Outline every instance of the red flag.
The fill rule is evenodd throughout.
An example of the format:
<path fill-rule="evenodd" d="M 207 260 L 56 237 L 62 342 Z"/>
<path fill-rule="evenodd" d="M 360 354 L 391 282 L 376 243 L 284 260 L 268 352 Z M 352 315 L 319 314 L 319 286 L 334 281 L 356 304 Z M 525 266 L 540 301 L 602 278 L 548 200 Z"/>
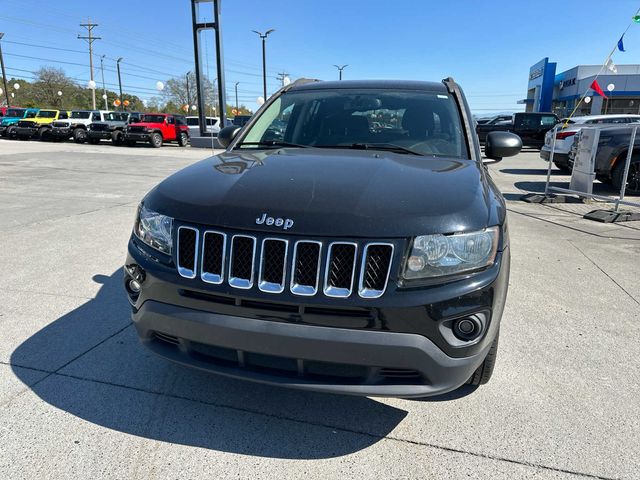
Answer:
<path fill-rule="evenodd" d="M 596 80 L 594 80 L 590 86 L 591 90 L 592 89 L 604 98 L 608 98 L 604 93 L 603 91 Z"/>

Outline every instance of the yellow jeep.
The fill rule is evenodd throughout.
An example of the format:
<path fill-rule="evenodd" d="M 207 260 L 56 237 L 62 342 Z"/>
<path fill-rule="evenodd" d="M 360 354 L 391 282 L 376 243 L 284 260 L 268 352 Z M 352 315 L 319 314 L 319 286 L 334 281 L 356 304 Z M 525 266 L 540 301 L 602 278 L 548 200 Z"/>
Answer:
<path fill-rule="evenodd" d="M 34 138 L 34 137 L 42 140 L 46 139 L 54 121 L 69 118 L 69 112 L 67 111 L 51 109 L 42 109 L 33 117 L 19 121 L 13 133 L 13 138 L 24 139 L 24 140 Z"/>

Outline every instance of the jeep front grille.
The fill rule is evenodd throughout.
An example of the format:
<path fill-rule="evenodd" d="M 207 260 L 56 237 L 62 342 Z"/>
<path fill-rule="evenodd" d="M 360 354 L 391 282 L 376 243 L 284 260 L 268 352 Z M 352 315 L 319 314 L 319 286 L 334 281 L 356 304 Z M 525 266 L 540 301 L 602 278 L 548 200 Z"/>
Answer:
<path fill-rule="evenodd" d="M 106 124 L 91 124 L 90 127 L 91 130 L 96 131 L 107 131 L 109 128 L 110 127 Z"/>
<path fill-rule="evenodd" d="M 285 238 L 268 237 L 260 238 L 245 234 L 229 235 L 221 231 L 203 230 L 201 235 L 197 228 L 180 226 L 177 234 L 176 257 L 178 272 L 182 277 L 193 279 L 198 275 L 203 282 L 217 285 L 225 283 L 236 289 L 251 289 L 255 286 L 262 292 L 273 294 L 283 293 L 287 289 L 296 296 L 312 296 L 318 293 L 322 284 L 321 293 L 329 297 L 348 298 L 356 291 L 361 298 L 377 298 L 384 294 L 387 286 L 393 260 L 394 244 L 384 242 L 358 242 L 336 241 L 324 243 L 316 240 L 292 240 Z"/>

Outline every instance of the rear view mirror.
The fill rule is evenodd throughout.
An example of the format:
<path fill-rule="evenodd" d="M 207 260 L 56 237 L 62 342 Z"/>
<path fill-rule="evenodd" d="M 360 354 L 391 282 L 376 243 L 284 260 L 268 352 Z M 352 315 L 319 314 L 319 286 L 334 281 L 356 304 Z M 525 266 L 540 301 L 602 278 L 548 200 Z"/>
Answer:
<path fill-rule="evenodd" d="M 240 130 L 239 126 L 232 125 L 234 126 L 229 126 L 224 128 L 220 130 L 217 137 L 220 144 L 226 149 L 237 135 Z"/>
<path fill-rule="evenodd" d="M 485 143 L 485 156 L 489 159 L 499 161 L 503 158 L 517 155 L 522 150 L 522 139 L 517 135 L 509 132 L 495 131 L 488 133 Z"/>

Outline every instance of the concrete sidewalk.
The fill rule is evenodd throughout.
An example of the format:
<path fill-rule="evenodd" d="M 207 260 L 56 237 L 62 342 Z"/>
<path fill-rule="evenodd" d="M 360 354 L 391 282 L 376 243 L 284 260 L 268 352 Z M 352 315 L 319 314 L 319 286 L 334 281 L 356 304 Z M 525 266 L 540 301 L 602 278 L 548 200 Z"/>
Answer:
<path fill-rule="evenodd" d="M 547 165 L 531 151 L 489 167 L 508 200 L 512 255 L 510 289 L 502 326 L 498 363 L 492 382 L 474 391 L 466 389 L 428 401 L 362 398 L 306 393 L 236 381 L 176 366 L 154 356 L 139 345 L 129 319 L 129 306 L 122 290 L 120 271 L 139 198 L 167 175 L 209 154 L 199 149 L 94 146 L 0 140 L 0 266 L 0 329 L 0 479 L 59 478 L 474 478 L 509 479 L 638 478 L 640 467 L 640 362 L 640 224 L 605 225 L 581 219 L 587 204 L 533 205 L 519 201 L 520 193 L 541 188 Z M 568 182 L 568 176 L 554 175 L 554 182 Z"/>

